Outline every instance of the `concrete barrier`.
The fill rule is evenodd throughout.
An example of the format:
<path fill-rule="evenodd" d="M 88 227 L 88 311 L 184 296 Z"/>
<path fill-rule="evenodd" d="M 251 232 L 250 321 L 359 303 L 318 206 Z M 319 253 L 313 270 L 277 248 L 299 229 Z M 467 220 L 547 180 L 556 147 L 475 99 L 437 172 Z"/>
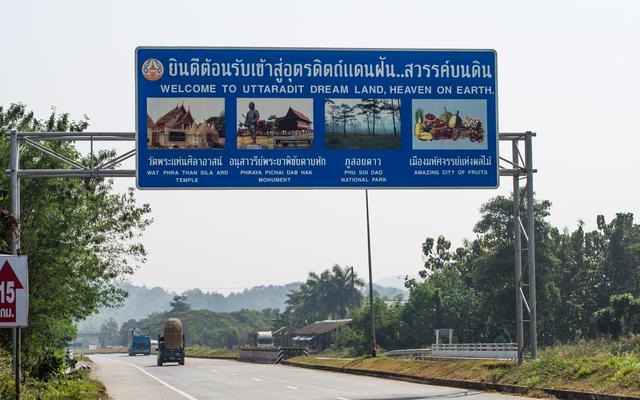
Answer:
<path fill-rule="evenodd" d="M 301 356 L 307 356 L 308 352 L 306 348 L 292 347 L 284 347 L 282 348 L 265 349 L 253 348 L 241 348 L 239 359 L 241 361 L 255 362 L 268 363 L 278 363 L 289 358 Z"/>
<path fill-rule="evenodd" d="M 277 361 L 279 354 L 279 349 L 269 349 L 247 348 L 241 348 L 240 353 L 239 360 L 242 361 L 258 362 L 267 363 L 274 363 Z"/>

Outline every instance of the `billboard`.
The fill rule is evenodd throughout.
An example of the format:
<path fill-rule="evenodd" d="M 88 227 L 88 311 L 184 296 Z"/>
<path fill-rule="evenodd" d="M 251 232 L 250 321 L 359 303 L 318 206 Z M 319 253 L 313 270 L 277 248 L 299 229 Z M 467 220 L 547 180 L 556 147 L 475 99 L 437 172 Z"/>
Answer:
<path fill-rule="evenodd" d="M 326 49 L 174 48 L 138 47 L 136 51 L 136 110 L 137 184 L 140 189 L 309 188 L 494 188 L 499 185 L 496 53 L 492 50 Z"/>

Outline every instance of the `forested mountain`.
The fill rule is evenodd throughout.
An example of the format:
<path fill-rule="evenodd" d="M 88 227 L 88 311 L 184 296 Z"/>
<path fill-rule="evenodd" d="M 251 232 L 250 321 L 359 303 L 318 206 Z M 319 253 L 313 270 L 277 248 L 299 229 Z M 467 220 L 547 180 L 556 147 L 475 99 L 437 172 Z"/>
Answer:
<path fill-rule="evenodd" d="M 243 309 L 256 310 L 260 310 L 268 308 L 279 309 L 283 309 L 285 304 L 286 296 L 289 292 L 296 289 L 300 286 L 300 282 L 293 282 L 285 285 L 278 285 L 258 286 L 247 289 L 241 292 L 233 292 L 226 296 L 215 292 L 204 292 L 199 289 L 194 289 L 183 292 L 182 295 L 187 297 L 187 302 L 191 305 L 192 309 L 207 309 L 218 312 L 229 312 L 238 311 Z"/>
<path fill-rule="evenodd" d="M 218 312 L 233 312 L 245 309 L 259 311 L 265 309 L 275 309 L 284 310 L 286 306 L 287 294 L 299 288 L 301 283 L 293 282 L 285 285 L 278 285 L 258 286 L 238 292 L 233 292 L 226 296 L 216 292 L 204 292 L 199 289 L 191 289 L 182 293 L 193 310 L 203 309 Z M 119 286 L 129 294 L 121 308 L 102 308 L 98 313 L 79 323 L 77 328 L 81 332 L 98 332 L 106 319 L 112 317 L 119 325 L 131 319 L 139 320 L 145 318 L 153 313 L 164 312 L 170 309 L 169 304 L 175 293 L 159 287 L 151 288 L 124 283 Z M 392 299 L 399 295 L 407 294 L 406 292 L 396 288 L 379 286 L 374 284 L 374 290 L 383 297 Z M 362 290 L 366 291 L 366 287 Z"/>

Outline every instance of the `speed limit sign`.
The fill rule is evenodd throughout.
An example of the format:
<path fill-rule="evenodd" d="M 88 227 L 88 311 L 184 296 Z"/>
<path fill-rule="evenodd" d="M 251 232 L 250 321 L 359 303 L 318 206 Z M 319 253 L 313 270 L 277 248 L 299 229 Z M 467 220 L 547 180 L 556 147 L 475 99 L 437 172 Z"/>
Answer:
<path fill-rule="evenodd" d="M 0 255 L 0 327 L 26 327 L 28 319 L 28 265 L 26 256 L 8 256 Z"/>

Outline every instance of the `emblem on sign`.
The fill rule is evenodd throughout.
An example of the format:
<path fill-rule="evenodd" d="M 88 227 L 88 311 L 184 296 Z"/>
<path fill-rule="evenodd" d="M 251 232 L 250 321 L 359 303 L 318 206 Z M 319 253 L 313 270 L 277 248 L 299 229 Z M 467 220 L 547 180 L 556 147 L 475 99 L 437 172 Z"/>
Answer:
<path fill-rule="evenodd" d="M 164 66 L 159 60 L 152 58 L 153 59 L 148 59 L 143 63 L 142 68 L 142 74 L 146 79 L 151 81 L 155 81 L 159 79 L 163 76 L 164 72 Z"/>

